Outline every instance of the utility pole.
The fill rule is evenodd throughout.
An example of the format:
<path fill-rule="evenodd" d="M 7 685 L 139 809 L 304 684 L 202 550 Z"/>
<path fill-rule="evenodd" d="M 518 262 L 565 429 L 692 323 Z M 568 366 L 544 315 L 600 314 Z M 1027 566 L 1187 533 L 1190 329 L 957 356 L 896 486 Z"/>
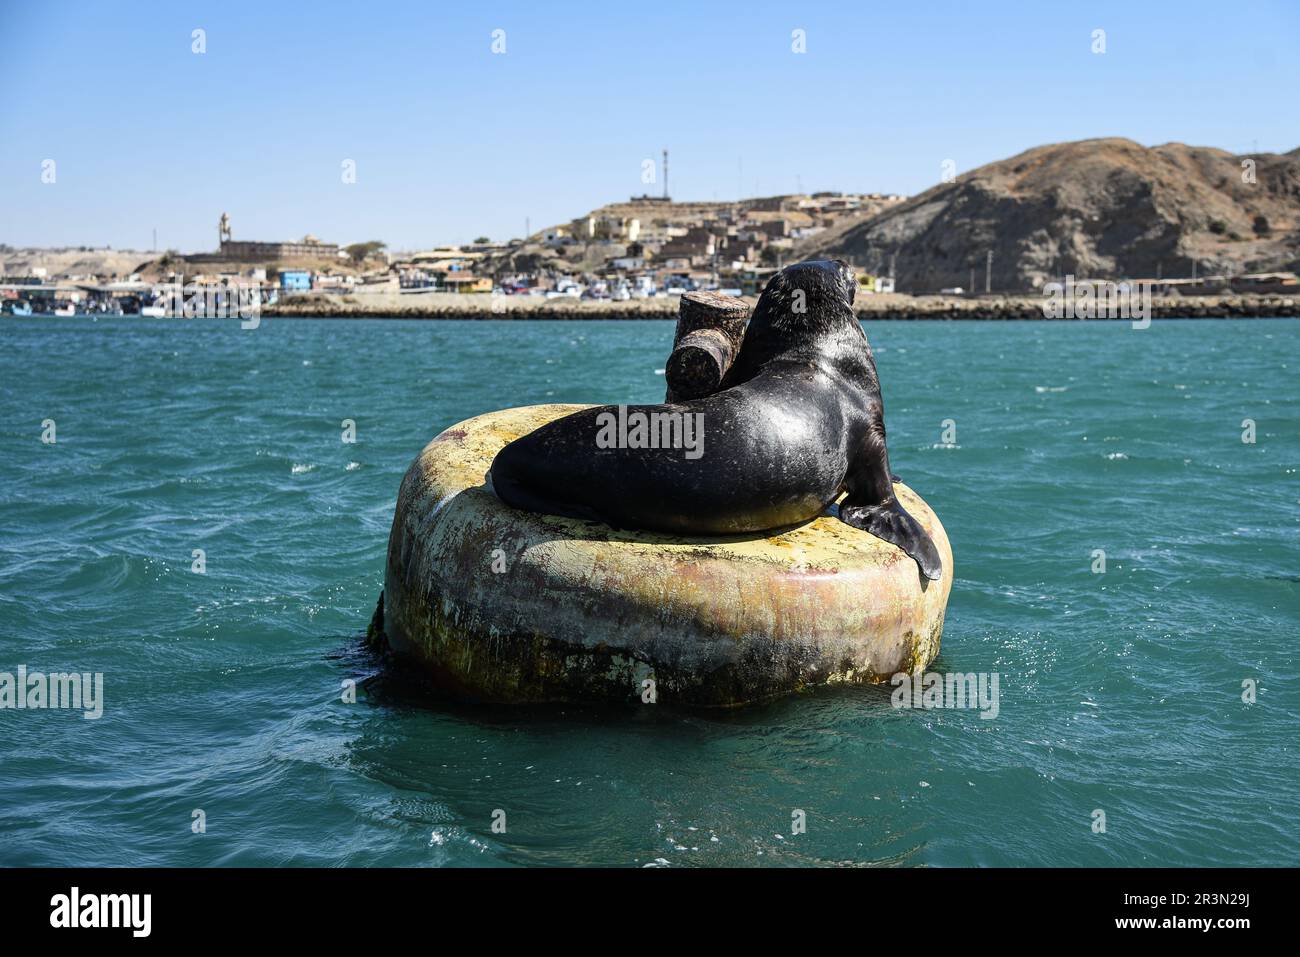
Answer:
<path fill-rule="evenodd" d="M 991 293 L 991 272 L 994 254 L 991 249 L 987 251 L 985 277 L 985 293 Z"/>
<path fill-rule="evenodd" d="M 973 295 L 975 291 L 974 289 L 975 279 L 975 269 L 972 265 L 970 272 L 969 284 L 967 288 L 968 294 Z"/>
<path fill-rule="evenodd" d="M 668 152 L 666 148 L 663 151 L 663 197 L 665 201 L 669 201 L 668 180 L 669 167 L 668 160 Z"/>
<path fill-rule="evenodd" d="M 889 277 L 892 283 L 895 279 L 895 274 L 896 252 L 890 254 Z"/>
<path fill-rule="evenodd" d="M 525 223 L 525 231 L 524 240 L 526 244 L 531 234 L 530 223 L 530 218 L 526 216 Z"/>

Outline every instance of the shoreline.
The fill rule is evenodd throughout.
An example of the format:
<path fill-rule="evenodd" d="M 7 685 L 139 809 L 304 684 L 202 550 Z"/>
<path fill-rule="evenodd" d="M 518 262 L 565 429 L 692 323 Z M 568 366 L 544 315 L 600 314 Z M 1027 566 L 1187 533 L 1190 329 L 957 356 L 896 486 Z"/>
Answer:
<path fill-rule="evenodd" d="M 309 299 L 263 307 L 263 318 L 486 320 L 547 321 L 566 320 L 676 320 L 679 300 L 675 297 L 619 302 L 534 299 L 530 297 L 433 294 L 419 296 L 420 302 L 405 303 L 392 296 L 383 296 L 381 301 L 364 302 L 368 297 L 313 296 Z M 1049 318 L 1043 314 L 1044 299 L 1039 296 L 914 296 L 895 294 L 870 296 L 854 305 L 859 319 L 975 321 L 1134 321 L 1127 317 Z M 1232 295 L 1153 298 L 1151 319 L 1250 318 L 1300 318 L 1300 296 L 1270 295 Z M 746 296 L 751 305 L 757 300 Z"/>

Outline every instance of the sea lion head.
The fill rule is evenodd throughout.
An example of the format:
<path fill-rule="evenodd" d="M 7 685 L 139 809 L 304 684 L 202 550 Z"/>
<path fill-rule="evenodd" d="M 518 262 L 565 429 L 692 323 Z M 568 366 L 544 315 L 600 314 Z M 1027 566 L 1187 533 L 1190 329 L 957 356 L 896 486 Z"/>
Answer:
<path fill-rule="evenodd" d="M 842 260 L 816 260 L 792 264 L 774 275 L 765 287 L 755 311 L 754 319 L 763 318 L 775 330 L 788 334 L 815 335 L 841 326 L 847 321 L 855 321 L 852 308 L 858 283 L 852 268 Z"/>

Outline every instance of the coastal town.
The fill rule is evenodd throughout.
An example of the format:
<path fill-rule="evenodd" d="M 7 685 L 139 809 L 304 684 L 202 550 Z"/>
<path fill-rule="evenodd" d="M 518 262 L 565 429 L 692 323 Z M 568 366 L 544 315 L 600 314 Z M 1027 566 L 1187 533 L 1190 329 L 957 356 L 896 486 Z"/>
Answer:
<path fill-rule="evenodd" d="M 244 316 L 402 318 L 646 318 L 674 316 L 681 293 L 704 290 L 753 299 L 782 266 L 809 258 L 843 258 L 859 275 L 858 313 L 883 318 L 1119 318 L 1044 307 L 1051 290 L 1098 287 L 1142 291 L 1158 316 L 1300 316 L 1296 245 L 1300 220 L 1287 189 L 1272 192 L 1190 181 L 1174 189 L 1163 167 L 1189 157 L 1234 168 L 1239 158 L 1177 145 L 1148 149 L 1121 139 L 1046 146 L 969 172 L 916 196 L 826 191 L 711 202 L 675 201 L 667 193 L 634 196 L 516 238 L 397 250 L 378 239 L 340 244 L 308 235 L 296 240 L 244 238 L 229 213 L 214 215 L 214 248 L 197 252 L 137 252 L 104 248 L 32 249 L 0 245 L 0 313 L 14 315 Z M 1169 200 L 1148 210 L 1144 236 L 1121 244 L 1092 226 L 1120 216 L 1099 217 L 1084 206 L 1064 208 L 1057 175 L 1037 172 L 1056 163 L 1081 179 L 1071 196 L 1106 196 L 1107 178 L 1095 170 L 1098 159 L 1167 193 Z M 1280 184 L 1300 183 L 1299 152 L 1259 158 L 1260 169 Z M 1145 200 L 1141 189 L 1133 197 L 1108 197 L 1118 207 Z"/>
<path fill-rule="evenodd" d="M 573 302 L 626 302 L 663 299 L 688 291 L 708 289 L 755 297 L 769 277 L 809 239 L 874 214 L 905 199 L 898 195 L 819 193 L 807 195 L 767 197 L 739 202 L 674 203 L 666 196 L 638 196 L 519 239 L 495 243 L 484 236 L 471 243 L 408 251 L 392 251 L 380 240 L 341 246 L 309 235 L 291 242 L 235 239 L 228 214 L 220 215 L 215 250 L 199 253 L 137 254 L 139 262 L 120 271 L 96 271 L 95 249 L 65 250 L 65 265 L 41 265 L 42 254 L 55 251 L 0 249 L 6 268 L 0 279 L 0 302 L 9 314 L 168 314 L 157 290 L 178 282 L 252 290 L 263 307 L 334 308 L 342 304 L 406 310 L 458 297 L 450 304 L 473 308 L 465 297 L 483 296 Z M 870 291 L 892 292 L 889 276 L 870 276 Z"/>

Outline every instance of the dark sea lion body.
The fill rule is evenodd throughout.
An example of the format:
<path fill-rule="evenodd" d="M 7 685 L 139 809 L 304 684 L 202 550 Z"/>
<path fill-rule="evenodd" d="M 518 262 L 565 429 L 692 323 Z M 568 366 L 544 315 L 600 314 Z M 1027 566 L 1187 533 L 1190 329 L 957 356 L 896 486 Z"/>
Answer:
<path fill-rule="evenodd" d="M 490 471 L 493 488 L 505 503 L 530 511 L 596 520 L 613 526 L 690 535 L 730 535 L 766 531 L 804 522 L 822 513 L 846 488 L 849 493 L 838 512 L 843 521 L 902 547 L 932 580 L 941 576 L 941 562 L 931 538 L 895 499 L 887 454 L 879 383 L 869 345 L 852 308 L 857 279 L 844 262 L 805 262 L 786 268 L 768 283 L 750 321 L 739 355 L 718 392 L 701 398 L 664 405 L 626 407 L 626 417 L 664 413 L 697 416 L 703 440 L 698 458 L 688 457 L 684 448 L 599 447 L 598 436 L 620 409 L 610 406 L 588 409 L 550 423 L 506 445 L 496 457 Z"/>

